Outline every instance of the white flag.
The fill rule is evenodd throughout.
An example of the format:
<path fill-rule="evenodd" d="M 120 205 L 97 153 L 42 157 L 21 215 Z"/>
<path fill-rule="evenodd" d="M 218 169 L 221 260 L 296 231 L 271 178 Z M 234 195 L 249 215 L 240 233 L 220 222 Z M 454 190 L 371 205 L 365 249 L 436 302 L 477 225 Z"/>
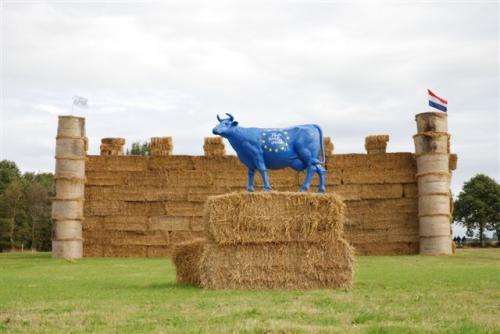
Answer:
<path fill-rule="evenodd" d="M 76 95 L 74 96 L 73 97 L 73 106 L 75 106 L 83 108 L 87 108 L 88 106 L 88 99 L 77 95 Z"/>

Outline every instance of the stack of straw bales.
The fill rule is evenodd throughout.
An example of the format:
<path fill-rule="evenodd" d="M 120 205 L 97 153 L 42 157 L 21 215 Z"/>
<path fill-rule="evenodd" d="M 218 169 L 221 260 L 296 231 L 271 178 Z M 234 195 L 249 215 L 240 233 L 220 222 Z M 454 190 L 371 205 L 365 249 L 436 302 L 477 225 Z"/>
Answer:
<path fill-rule="evenodd" d="M 123 155 L 124 153 L 123 148 L 125 144 L 125 139 L 123 138 L 102 138 L 101 141 L 100 150 L 100 154 L 103 155 L 110 156 Z"/>
<path fill-rule="evenodd" d="M 204 142 L 204 147 L 203 145 L 205 157 L 206 156 L 210 157 L 221 156 L 225 156 L 226 154 L 225 147 L 223 142 L 222 137 L 205 137 Z"/>
<path fill-rule="evenodd" d="M 333 156 L 334 152 L 334 143 L 332 142 L 330 137 L 324 137 L 323 141 L 325 154 L 328 158 L 329 157 Z"/>
<path fill-rule="evenodd" d="M 173 149 L 173 144 L 172 137 L 168 136 L 170 137 L 152 137 L 151 140 L 151 155 L 154 156 L 168 156 L 172 155 Z"/>
<path fill-rule="evenodd" d="M 420 253 L 428 255 L 441 255 L 452 254 L 451 228 L 452 200 L 450 190 L 451 172 L 456 166 L 456 155 L 450 155 L 450 147 L 447 120 L 447 114 L 442 112 L 427 112 L 416 115 L 417 128 L 418 132 L 414 137 L 416 154 L 419 203 Z"/>
<path fill-rule="evenodd" d="M 365 148 L 368 154 L 382 154 L 386 153 L 387 143 L 389 140 L 389 135 L 370 135 L 365 138 Z"/>
<path fill-rule="evenodd" d="M 207 239 L 202 253 L 199 247 L 200 241 L 186 243 L 177 247 L 174 253 L 174 261 L 177 266 L 179 282 L 197 282 L 198 278 L 185 273 L 200 273 L 199 282 L 202 287 L 211 289 L 242 288 L 349 288 L 352 284 L 354 262 L 352 248 L 343 238 L 344 204 L 336 194 L 324 194 L 281 192 L 279 193 L 234 193 L 210 197 L 206 203 L 204 219 Z M 189 257 L 189 261 L 182 263 L 181 257 Z M 191 251 L 193 257 L 183 255 Z M 198 264 L 199 268 L 186 268 Z"/>
<path fill-rule="evenodd" d="M 85 177 L 85 159 L 87 147 L 87 140 L 85 136 L 85 119 L 80 117 L 68 116 L 59 116 L 58 130 L 56 140 L 56 169 L 55 173 L 56 187 L 56 195 L 52 203 L 53 234 L 52 239 L 52 256 L 57 258 L 61 257 L 70 259 L 81 258 L 83 253 L 82 248 L 82 231 L 83 209 Z"/>

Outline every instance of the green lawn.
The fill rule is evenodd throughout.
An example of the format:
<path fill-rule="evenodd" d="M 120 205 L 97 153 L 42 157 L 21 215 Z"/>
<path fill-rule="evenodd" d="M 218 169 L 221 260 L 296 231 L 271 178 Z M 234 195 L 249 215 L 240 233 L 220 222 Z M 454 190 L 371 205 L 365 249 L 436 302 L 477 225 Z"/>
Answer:
<path fill-rule="evenodd" d="M 459 250 L 455 256 L 445 257 L 400 256 L 396 257 L 358 257 L 354 288 L 350 291 L 318 290 L 307 291 L 263 290 L 207 291 L 175 284 L 175 269 L 170 260 L 157 258 L 139 259 L 95 258 L 82 260 L 75 263 L 51 259 L 49 254 L 0 254 L 0 332 L 113 332 L 212 333 L 236 332 L 241 333 L 300 333 L 305 332 L 336 333 L 500 333 L 500 250 L 486 249 L 482 250 Z"/>

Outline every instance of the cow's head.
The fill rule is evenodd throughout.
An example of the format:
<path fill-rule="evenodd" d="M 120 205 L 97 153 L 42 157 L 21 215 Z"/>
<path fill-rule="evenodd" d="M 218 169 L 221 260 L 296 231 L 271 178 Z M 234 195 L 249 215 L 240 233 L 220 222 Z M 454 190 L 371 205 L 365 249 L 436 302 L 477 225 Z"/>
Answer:
<path fill-rule="evenodd" d="M 238 125 L 238 121 L 234 121 L 234 117 L 231 114 L 225 113 L 230 117 L 226 119 L 221 119 L 218 114 L 216 119 L 220 122 L 219 123 L 213 130 L 213 134 L 223 136 L 223 137 L 228 134 L 231 130 L 232 129 Z"/>

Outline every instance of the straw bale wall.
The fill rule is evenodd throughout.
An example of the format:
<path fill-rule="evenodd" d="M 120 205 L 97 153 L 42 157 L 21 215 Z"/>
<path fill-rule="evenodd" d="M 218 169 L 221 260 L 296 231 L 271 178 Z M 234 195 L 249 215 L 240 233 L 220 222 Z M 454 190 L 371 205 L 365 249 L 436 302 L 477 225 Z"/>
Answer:
<path fill-rule="evenodd" d="M 206 141 L 206 156 L 169 155 L 165 156 L 87 156 L 85 168 L 86 175 L 83 230 L 84 246 L 84 256 L 172 256 L 172 244 L 204 236 L 204 228 L 202 216 L 204 203 L 208 196 L 236 192 L 245 191 L 247 172 L 236 156 L 220 156 L 210 149 L 215 145 L 221 148 L 218 142 L 210 139 Z M 415 155 L 410 153 L 388 153 L 382 154 L 328 154 L 326 164 L 326 192 L 335 192 L 345 199 L 346 206 L 345 239 L 356 248 L 356 254 L 369 255 L 398 254 L 418 254 L 419 244 L 417 170 Z M 268 171 L 274 191 L 298 191 L 306 175 L 288 170 Z M 256 189 L 260 191 L 261 185 L 260 177 L 256 176 Z M 316 175 L 311 190 L 315 192 L 318 181 Z"/>

